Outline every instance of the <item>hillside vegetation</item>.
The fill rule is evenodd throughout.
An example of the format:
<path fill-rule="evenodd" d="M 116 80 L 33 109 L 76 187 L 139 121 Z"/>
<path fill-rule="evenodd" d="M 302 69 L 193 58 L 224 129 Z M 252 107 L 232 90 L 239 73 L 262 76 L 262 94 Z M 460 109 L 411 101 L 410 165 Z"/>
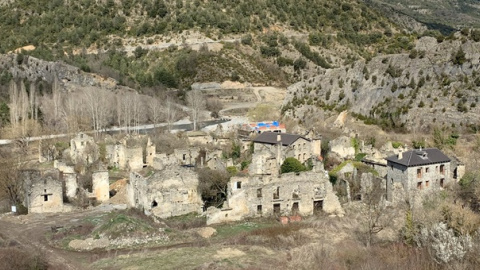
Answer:
<path fill-rule="evenodd" d="M 425 24 L 430 28 L 439 30 L 446 34 L 448 34 L 453 31 L 471 27 L 480 27 L 480 5 L 478 1 L 474 0 L 457 0 L 453 1 L 443 0 L 426 1 L 406 0 L 369 0 L 365 2 L 372 6 L 383 10 L 388 13 L 392 11 L 409 16 Z"/>
<path fill-rule="evenodd" d="M 293 81 L 294 73 L 301 69 L 319 66 L 325 68 L 341 64 L 337 59 L 369 58 L 379 52 L 399 52 L 407 46 L 408 41 L 392 23 L 378 13 L 357 1 L 271 1 L 169 1 L 155 0 L 133 1 L 97 1 L 87 0 L 70 2 L 62 0 L 32 2 L 19 0 L 0 6 L 0 34 L 6 38 L 0 43 L 0 52 L 8 52 L 27 45 L 34 45 L 35 49 L 24 53 L 49 61 L 60 59 L 79 67 L 84 71 L 98 73 L 115 78 L 122 83 L 137 88 L 161 86 L 187 88 L 193 82 L 231 79 L 260 83 L 286 84 Z M 232 46 L 224 42 L 223 50 L 193 50 L 188 42 L 190 35 L 198 32 L 201 40 L 230 40 L 242 45 Z M 155 49 L 158 44 L 170 44 L 168 51 L 159 52 Z"/>
<path fill-rule="evenodd" d="M 290 86 L 283 110 L 289 114 L 304 120 L 314 117 L 318 110 L 329 111 L 340 111 L 348 109 L 367 124 L 377 124 L 386 130 L 407 131 L 424 131 L 429 132 L 436 127 L 460 131 L 477 132 L 479 127 L 478 94 L 480 90 L 480 42 L 468 39 L 460 33 L 444 41 L 429 37 L 424 37 L 416 41 L 414 46 L 409 53 L 393 54 L 374 57 L 371 61 L 358 60 L 349 65 L 329 70 L 323 73 Z"/>

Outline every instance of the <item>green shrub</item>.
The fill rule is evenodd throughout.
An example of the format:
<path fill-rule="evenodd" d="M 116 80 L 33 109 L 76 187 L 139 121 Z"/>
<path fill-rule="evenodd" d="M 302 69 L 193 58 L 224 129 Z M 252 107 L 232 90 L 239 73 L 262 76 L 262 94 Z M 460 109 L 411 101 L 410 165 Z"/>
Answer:
<path fill-rule="evenodd" d="M 234 166 L 230 166 L 226 168 L 226 169 L 229 174 L 233 176 L 237 174 L 238 172 L 237 168 Z"/>
<path fill-rule="evenodd" d="M 402 143 L 400 142 L 392 142 L 392 144 L 393 148 L 397 149 L 402 146 Z"/>
<path fill-rule="evenodd" d="M 293 157 L 287 157 L 281 166 L 281 173 L 297 172 L 306 171 L 306 168 L 300 161 Z"/>

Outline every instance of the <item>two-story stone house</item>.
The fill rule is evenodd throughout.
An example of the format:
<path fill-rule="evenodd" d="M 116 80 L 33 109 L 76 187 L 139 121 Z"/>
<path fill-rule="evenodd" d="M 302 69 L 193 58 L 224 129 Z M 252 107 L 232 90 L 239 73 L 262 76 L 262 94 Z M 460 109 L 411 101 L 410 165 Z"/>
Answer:
<path fill-rule="evenodd" d="M 303 163 L 312 157 L 317 157 L 321 155 L 321 139 L 319 138 L 309 139 L 303 136 L 294 134 L 282 133 L 266 132 L 261 134 L 253 140 L 255 154 L 252 161 L 252 166 L 250 166 L 250 174 L 264 175 L 265 174 L 276 174 L 284 160 L 289 157 L 294 157 Z"/>
<path fill-rule="evenodd" d="M 442 188 L 451 181 L 450 174 L 450 158 L 443 153 L 439 149 L 433 148 L 417 149 L 405 152 L 386 158 L 387 162 L 387 200 L 396 202 L 402 199 L 412 199 L 412 196 L 433 190 Z"/>

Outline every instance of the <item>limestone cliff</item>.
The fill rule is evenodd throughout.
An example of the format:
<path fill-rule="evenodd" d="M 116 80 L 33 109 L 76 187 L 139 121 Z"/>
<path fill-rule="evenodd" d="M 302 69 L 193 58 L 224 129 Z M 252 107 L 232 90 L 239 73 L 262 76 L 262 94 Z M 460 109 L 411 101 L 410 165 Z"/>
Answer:
<path fill-rule="evenodd" d="M 305 117 L 305 110 L 297 108 L 319 109 L 325 111 L 336 109 L 347 109 L 351 112 L 358 114 L 360 118 L 365 119 L 390 127 L 404 127 L 408 129 L 418 128 L 427 129 L 433 125 L 477 127 L 480 119 L 477 93 L 480 89 L 480 43 L 464 39 L 457 34 L 457 39 L 440 42 L 431 37 L 424 37 L 415 42 L 415 47 L 410 53 L 386 55 L 379 55 L 368 61 L 360 60 L 348 65 L 337 68 L 319 71 L 317 75 L 299 82 L 289 87 L 284 106 L 286 113 L 301 118 Z"/>
<path fill-rule="evenodd" d="M 66 90 L 70 90 L 79 87 L 92 86 L 111 90 L 124 87 L 118 85 L 117 81 L 111 78 L 106 78 L 92 73 L 84 72 L 78 68 L 67 64 L 61 61 L 50 62 L 26 55 L 19 57 L 16 54 L 10 53 L 8 54 L 0 54 L 0 73 L 9 73 L 14 79 L 18 80 L 23 79 L 32 82 L 41 82 L 49 85 L 53 84 L 55 77 L 64 85 Z"/>

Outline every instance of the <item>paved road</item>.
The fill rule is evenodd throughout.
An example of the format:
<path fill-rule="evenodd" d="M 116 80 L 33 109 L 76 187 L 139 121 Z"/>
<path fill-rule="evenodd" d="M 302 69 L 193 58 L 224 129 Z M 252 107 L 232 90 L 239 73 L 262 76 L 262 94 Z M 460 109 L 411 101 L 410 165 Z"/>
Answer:
<path fill-rule="evenodd" d="M 119 133 L 127 130 L 132 131 L 137 131 L 142 134 L 146 134 L 154 132 L 156 128 L 162 128 L 168 125 L 167 123 L 162 123 L 154 125 L 152 124 L 147 125 L 143 125 L 132 127 L 113 127 L 98 131 L 96 132 L 111 134 Z M 49 139 L 65 137 L 70 136 L 74 136 L 77 134 L 54 134 L 50 135 L 46 135 L 42 136 L 32 137 L 13 139 L 0 139 L 0 145 L 7 145 L 12 143 L 16 141 L 28 141 L 28 142 L 41 140 L 45 139 Z M 179 130 L 190 131 L 194 128 L 192 123 L 186 123 L 183 121 L 176 123 L 172 125 L 172 130 Z M 199 123 L 199 128 L 204 128 L 206 127 L 223 123 L 230 121 L 230 119 L 220 119 L 214 120 L 203 121 Z M 88 134 L 95 133 L 95 131 L 86 131 L 82 133 Z"/>

